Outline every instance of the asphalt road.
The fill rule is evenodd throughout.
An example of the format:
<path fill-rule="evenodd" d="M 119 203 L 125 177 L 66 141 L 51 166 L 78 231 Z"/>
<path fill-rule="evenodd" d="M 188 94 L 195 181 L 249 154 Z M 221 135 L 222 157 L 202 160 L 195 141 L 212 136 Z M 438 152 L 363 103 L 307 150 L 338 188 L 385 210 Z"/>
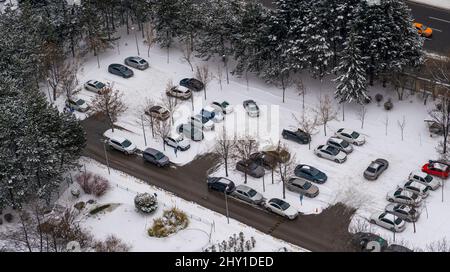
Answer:
<path fill-rule="evenodd" d="M 296 220 L 290 221 L 266 211 L 257 209 L 234 199 L 229 199 L 229 207 L 230 217 L 253 227 L 265 233 L 297 245 L 312 251 L 351 251 L 349 244 L 350 235 L 347 230 L 352 212 L 340 205 L 329 208 L 318 215 L 300 215 Z M 142 180 L 171 192 L 186 200 L 195 202 L 219 213 L 225 214 L 225 206 L 224 195 L 213 191 L 208 191 L 206 184 L 206 177 L 209 169 L 215 167 L 217 160 L 211 155 L 206 155 L 198 158 L 189 164 L 180 167 L 172 166 L 170 168 L 162 169 L 145 162 L 140 156 L 128 156 L 116 151 L 107 149 L 110 164 L 112 168 L 125 172 Z M 92 117 L 81 122 L 87 134 L 87 145 L 84 151 L 84 155 L 100 162 L 106 164 L 102 137 L 102 133 L 108 129 L 106 122 Z"/>
<path fill-rule="evenodd" d="M 416 22 L 422 23 L 433 29 L 433 35 L 430 39 L 426 39 L 424 45 L 425 50 L 443 55 L 446 55 L 450 53 L 450 10 L 445 10 L 422 4 L 412 2 L 408 1 L 408 4 L 412 11 L 412 15 Z M 273 8 L 272 0 L 260 0 L 264 5 L 270 8 Z"/>

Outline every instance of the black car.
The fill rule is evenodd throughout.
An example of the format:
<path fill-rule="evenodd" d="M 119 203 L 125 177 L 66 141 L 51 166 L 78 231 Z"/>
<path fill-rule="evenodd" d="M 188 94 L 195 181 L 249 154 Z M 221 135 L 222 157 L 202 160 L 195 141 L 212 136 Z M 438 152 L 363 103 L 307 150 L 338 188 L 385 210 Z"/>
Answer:
<path fill-rule="evenodd" d="M 375 234 L 366 232 L 359 232 L 354 234 L 351 240 L 352 245 L 359 251 L 368 252 L 377 252 L 384 251 L 388 246 L 388 244 L 386 240 L 379 236 Z"/>
<path fill-rule="evenodd" d="M 283 129 L 282 133 L 282 137 L 285 139 L 291 140 L 296 142 L 300 144 L 307 144 L 310 142 L 311 138 L 308 134 L 300 129 L 296 130 L 298 131 L 293 131 L 285 129 Z"/>
<path fill-rule="evenodd" d="M 274 168 L 277 164 L 277 162 L 276 158 L 264 152 L 257 152 L 252 154 L 251 154 L 249 159 L 255 163 L 256 164 L 265 168 L 266 169 L 270 170 Z"/>
<path fill-rule="evenodd" d="M 204 86 L 204 84 L 200 81 L 194 78 L 185 78 L 181 80 L 180 81 L 180 85 L 189 89 L 197 92 L 203 90 Z"/>
<path fill-rule="evenodd" d="M 208 189 L 210 189 L 229 194 L 233 192 L 235 190 L 235 186 L 234 182 L 224 177 L 208 177 L 207 180 Z"/>
<path fill-rule="evenodd" d="M 309 165 L 304 164 L 300 164 L 299 166 L 298 164 L 294 170 L 295 177 L 296 176 L 305 180 L 316 183 L 321 184 L 325 183 L 327 179 L 327 175 L 321 171 Z"/>
<path fill-rule="evenodd" d="M 124 78 L 129 78 L 133 76 L 134 74 L 132 70 L 121 64 L 112 64 L 108 66 L 108 71 L 109 73 L 114 74 L 120 76 Z"/>

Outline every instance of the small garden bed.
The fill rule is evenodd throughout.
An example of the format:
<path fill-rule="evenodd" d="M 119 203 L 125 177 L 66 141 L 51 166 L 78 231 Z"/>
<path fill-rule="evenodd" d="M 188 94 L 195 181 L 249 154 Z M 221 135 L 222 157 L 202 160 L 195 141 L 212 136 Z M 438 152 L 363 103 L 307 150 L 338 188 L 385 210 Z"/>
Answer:
<path fill-rule="evenodd" d="M 166 237 L 181 230 L 186 228 L 189 224 L 189 220 L 186 214 L 182 211 L 174 207 L 169 210 L 165 210 L 162 217 L 154 220 L 153 226 L 148 229 L 149 236 L 161 238 L 162 237 Z"/>

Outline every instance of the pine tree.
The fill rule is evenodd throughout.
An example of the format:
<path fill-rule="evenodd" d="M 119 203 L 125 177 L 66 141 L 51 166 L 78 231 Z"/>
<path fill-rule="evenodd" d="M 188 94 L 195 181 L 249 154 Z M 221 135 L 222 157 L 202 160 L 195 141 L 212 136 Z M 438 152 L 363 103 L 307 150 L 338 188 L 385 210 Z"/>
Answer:
<path fill-rule="evenodd" d="M 355 101 L 362 104 L 368 97 L 367 92 L 366 73 L 364 69 L 365 65 L 358 42 L 363 37 L 357 37 L 354 32 L 352 32 L 345 44 L 345 48 L 342 55 L 343 55 L 338 67 L 336 69 L 340 75 L 335 80 L 338 84 L 335 94 L 335 98 L 339 99 L 339 103 L 348 103 Z"/>

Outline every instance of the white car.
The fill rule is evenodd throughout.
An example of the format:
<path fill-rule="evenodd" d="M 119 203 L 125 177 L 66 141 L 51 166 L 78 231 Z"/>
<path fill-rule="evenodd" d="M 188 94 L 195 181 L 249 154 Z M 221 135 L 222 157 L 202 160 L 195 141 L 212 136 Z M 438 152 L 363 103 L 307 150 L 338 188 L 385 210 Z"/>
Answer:
<path fill-rule="evenodd" d="M 199 128 L 203 127 L 206 130 L 214 130 L 214 122 L 203 116 L 199 114 L 198 114 L 194 116 L 191 116 L 190 121 L 192 125 Z"/>
<path fill-rule="evenodd" d="M 419 171 L 412 171 L 409 176 L 409 180 L 415 181 L 427 186 L 431 188 L 431 190 L 435 190 L 439 188 L 441 184 L 435 179 L 430 175 L 426 173 Z"/>
<path fill-rule="evenodd" d="M 210 104 L 210 106 L 216 109 L 222 111 L 223 114 L 229 114 L 233 112 L 233 106 L 228 103 L 227 101 L 223 101 L 222 103 L 215 101 Z"/>
<path fill-rule="evenodd" d="M 395 202 L 397 203 L 418 206 L 421 204 L 422 199 L 419 195 L 405 189 L 401 188 L 397 188 L 396 190 L 388 193 L 386 197 L 386 199 L 390 202 Z"/>
<path fill-rule="evenodd" d="M 418 219 L 420 215 L 420 211 L 410 206 L 404 204 L 400 204 L 393 203 L 386 205 L 385 210 L 387 212 L 393 214 L 398 217 L 406 221 L 407 222 L 416 222 Z"/>
<path fill-rule="evenodd" d="M 329 145 L 319 145 L 314 151 L 314 152 L 317 156 L 321 158 L 325 158 L 336 162 L 341 163 L 345 162 L 347 158 L 347 154 L 345 152 L 341 151 L 337 148 Z"/>
<path fill-rule="evenodd" d="M 66 100 L 66 107 L 67 107 L 72 110 L 75 110 L 81 112 L 85 112 L 89 110 L 89 107 L 85 100 L 76 98 L 70 98 Z"/>
<path fill-rule="evenodd" d="M 358 146 L 363 145 L 365 142 L 365 137 L 358 132 L 350 130 L 344 128 L 340 128 L 340 129 L 336 131 L 335 136 L 344 140 L 345 140 L 350 143 Z"/>
<path fill-rule="evenodd" d="M 133 154 L 135 153 L 137 149 L 136 145 L 127 139 L 123 137 L 118 136 L 114 136 L 110 138 L 109 138 L 107 142 L 110 147 L 117 150 L 129 155 L 129 154 Z"/>
<path fill-rule="evenodd" d="M 271 199 L 265 203 L 265 207 L 270 211 L 277 214 L 287 218 L 291 220 L 295 219 L 298 215 L 298 211 L 285 201 L 277 198 L 273 198 Z"/>
<path fill-rule="evenodd" d="M 254 100 L 246 100 L 243 102 L 243 106 L 245 110 L 250 117 L 259 117 L 260 115 L 260 111 L 258 106 Z"/>
<path fill-rule="evenodd" d="M 164 141 L 167 145 L 182 151 L 185 151 L 189 149 L 190 147 L 190 142 L 189 140 L 184 138 L 181 134 L 178 134 L 174 133 L 165 138 Z"/>
<path fill-rule="evenodd" d="M 218 110 L 210 106 L 205 106 L 201 111 L 202 116 L 206 117 L 216 123 L 221 122 L 224 120 L 224 116 L 221 110 Z"/>
<path fill-rule="evenodd" d="M 405 190 L 411 191 L 411 192 L 419 195 L 420 197 L 425 198 L 429 195 L 429 187 L 418 182 L 414 181 L 407 181 L 403 183 L 402 186 Z"/>
<path fill-rule="evenodd" d="M 353 148 L 351 144 L 345 140 L 342 139 L 337 137 L 330 137 L 327 142 L 326 144 L 337 148 L 342 151 L 348 154 L 352 152 L 353 150 Z"/>
<path fill-rule="evenodd" d="M 107 86 L 103 83 L 99 81 L 95 80 L 89 80 L 84 84 L 84 88 L 89 91 L 97 93 L 97 94 L 100 93 L 103 88 Z"/>
<path fill-rule="evenodd" d="M 384 212 L 378 212 L 374 214 L 373 214 L 370 219 L 370 223 L 375 224 L 384 228 L 390 230 L 394 232 L 401 232 L 405 230 L 406 226 L 406 225 L 405 221 L 398 217 L 390 213 Z"/>

